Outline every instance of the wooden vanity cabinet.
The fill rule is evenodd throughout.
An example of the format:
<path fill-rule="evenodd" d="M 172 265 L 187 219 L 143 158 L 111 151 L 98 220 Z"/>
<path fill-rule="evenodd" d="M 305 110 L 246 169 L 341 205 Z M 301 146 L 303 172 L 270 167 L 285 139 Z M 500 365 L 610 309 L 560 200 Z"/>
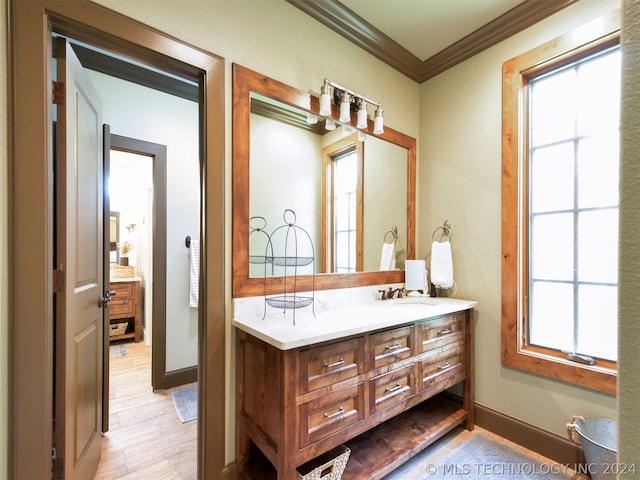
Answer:
<path fill-rule="evenodd" d="M 125 332 L 121 334 L 110 335 L 110 341 L 120 340 L 129 338 L 133 338 L 136 343 L 141 341 L 140 296 L 140 280 L 117 281 L 111 281 L 110 286 L 111 290 L 115 292 L 109 307 L 109 313 L 110 329 L 113 330 L 118 324 L 127 323 Z"/>
<path fill-rule="evenodd" d="M 236 467 L 239 479 L 296 479 L 297 467 L 343 443 L 352 450 L 342 479 L 380 479 L 459 424 L 473 430 L 471 347 L 471 309 L 430 319 L 418 321 L 319 344 L 283 351 L 241 330 L 236 329 L 237 365 Z M 462 383 L 462 401 L 440 393 L 458 383 Z"/>

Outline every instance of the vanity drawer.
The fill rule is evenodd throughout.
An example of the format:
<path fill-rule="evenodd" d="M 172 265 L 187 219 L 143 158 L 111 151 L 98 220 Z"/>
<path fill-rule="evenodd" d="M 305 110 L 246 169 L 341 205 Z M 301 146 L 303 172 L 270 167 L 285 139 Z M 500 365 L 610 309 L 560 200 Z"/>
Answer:
<path fill-rule="evenodd" d="M 351 387 L 325 395 L 301 405 L 299 409 L 300 426 L 299 431 L 299 438 L 300 448 L 306 446 L 353 424 L 364 419 L 364 384 L 360 383 Z"/>
<path fill-rule="evenodd" d="M 465 350 L 463 345 L 457 345 L 442 351 L 419 362 L 418 374 L 419 376 L 418 389 L 421 391 L 457 374 L 464 372 L 464 352 Z"/>
<path fill-rule="evenodd" d="M 360 375 L 364 372 L 364 358 L 363 337 L 353 339 L 306 350 L 299 352 L 300 368 L 300 376 L 299 381 L 301 395 L 302 394 Z"/>
<path fill-rule="evenodd" d="M 414 325 L 408 326 L 382 332 L 370 336 L 370 349 L 373 354 L 373 368 L 375 369 L 413 356 L 413 347 Z"/>
<path fill-rule="evenodd" d="M 414 378 L 415 364 L 411 364 L 376 377 L 370 380 L 370 395 L 371 403 L 370 408 L 371 414 L 375 413 L 398 403 L 414 395 L 415 385 Z"/>
<path fill-rule="evenodd" d="M 135 315 L 134 308 L 134 284 L 129 282 L 123 283 L 119 282 L 115 282 L 110 284 L 111 290 L 117 293 L 112 298 L 109 308 L 111 318 L 123 318 Z"/>
<path fill-rule="evenodd" d="M 439 347 L 463 340 L 464 336 L 465 312 L 459 312 L 435 320 L 423 322 L 418 325 L 421 348 L 421 352 L 426 352 L 435 348 Z"/>

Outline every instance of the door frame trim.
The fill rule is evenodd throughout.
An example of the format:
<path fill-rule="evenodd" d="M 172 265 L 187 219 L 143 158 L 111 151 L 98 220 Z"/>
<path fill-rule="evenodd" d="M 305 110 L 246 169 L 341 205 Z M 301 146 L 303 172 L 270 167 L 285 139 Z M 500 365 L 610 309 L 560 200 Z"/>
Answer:
<path fill-rule="evenodd" d="M 52 250 L 53 224 L 51 95 L 51 30 L 142 61 L 155 67 L 199 79 L 202 85 L 200 97 L 201 139 L 201 270 L 199 322 L 199 358 L 198 478 L 225 478 L 225 425 L 226 380 L 225 375 L 225 271 L 224 224 L 225 91 L 223 59 L 86 0 L 70 2 L 63 0 L 10 0 L 9 5 L 9 273 L 9 426 L 9 478 L 50 478 L 51 466 L 53 382 L 53 337 Z"/>

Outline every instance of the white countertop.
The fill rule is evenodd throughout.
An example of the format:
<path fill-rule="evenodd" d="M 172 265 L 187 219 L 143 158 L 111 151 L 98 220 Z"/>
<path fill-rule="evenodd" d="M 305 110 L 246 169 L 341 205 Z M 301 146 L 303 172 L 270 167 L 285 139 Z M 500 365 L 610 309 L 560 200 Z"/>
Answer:
<path fill-rule="evenodd" d="M 119 283 L 123 282 L 140 281 L 142 277 L 138 276 L 134 276 L 132 277 L 118 277 L 110 278 L 110 283 Z"/>
<path fill-rule="evenodd" d="M 315 318 L 311 306 L 295 310 L 284 310 L 266 306 L 266 315 L 263 320 L 261 315 L 238 315 L 232 321 L 232 325 L 282 350 L 286 350 L 363 333 L 374 330 L 397 325 L 417 320 L 426 319 L 473 308 L 478 304 L 474 301 L 448 298 L 422 297 L 406 297 L 401 299 L 367 302 L 360 305 L 343 307 L 319 312 L 317 307 Z M 295 311 L 295 326 L 293 323 Z"/>

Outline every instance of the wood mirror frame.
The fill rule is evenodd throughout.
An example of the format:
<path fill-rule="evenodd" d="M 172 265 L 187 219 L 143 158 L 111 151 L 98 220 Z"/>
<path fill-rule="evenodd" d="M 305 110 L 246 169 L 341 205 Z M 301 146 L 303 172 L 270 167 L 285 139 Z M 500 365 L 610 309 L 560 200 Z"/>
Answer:
<path fill-rule="evenodd" d="M 279 101 L 317 114 L 319 107 L 319 101 L 317 97 L 248 69 L 233 63 L 232 165 L 232 297 L 260 296 L 267 294 L 281 293 L 284 287 L 284 277 L 273 277 L 261 278 L 249 276 L 250 158 L 250 129 L 251 93 L 254 92 Z M 323 290 L 404 282 L 404 270 L 392 270 L 345 273 L 318 273 L 314 275 L 297 276 L 296 291 Z M 415 215 L 416 139 L 385 126 L 383 134 L 377 137 L 407 149 L 407 233 L 406 245 L 407 259 L 415 258 Z M 332 118 L 339 118 L 338 106 L 332 105 Z M 366 130 L 369 135 L 373 135 L 373 123 L 370 119 Z"/>

